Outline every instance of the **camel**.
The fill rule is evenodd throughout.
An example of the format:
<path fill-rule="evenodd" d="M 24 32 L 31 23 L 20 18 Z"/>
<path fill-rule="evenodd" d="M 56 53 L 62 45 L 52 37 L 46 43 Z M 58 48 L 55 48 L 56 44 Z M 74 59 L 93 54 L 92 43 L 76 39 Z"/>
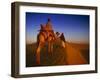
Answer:
<path fill-rule="evenodd" d="M 63 33 L 61 34 L 58 32 L 56 32 L 55 36 L 56 34 L 56 38 L 54 39 L 58 40 L 57 39 L 61 41 L 61 45 L 64 49 L 66 46 L 66 41 Z"/>
<path fill-rule="evenodd" d="M 53 51 L 53 43 L 58 37 L 58 34 L 56 37 L 56 35 L 52 29 L 52 26 L 49 18 L 48 21 L 46 25 L 41 24 L 40 27 L 41 25 L 41 29 L 40 29 L 38 34 L 37 37 L 37 43 L 36 56 L 36 63 L 39 64 L 40 64 L 40 53 L 41 49 L 47 41 L 48 45 L 48 52 L 50 55 Z M 63 39 L 64 35 L 63 34 L 58 38 L 61 39 L 62 41 L 62 46 L 65 48 L 64 40 Z M 61 37 L 61 36 L 62 36 L 62 37 Z"/>

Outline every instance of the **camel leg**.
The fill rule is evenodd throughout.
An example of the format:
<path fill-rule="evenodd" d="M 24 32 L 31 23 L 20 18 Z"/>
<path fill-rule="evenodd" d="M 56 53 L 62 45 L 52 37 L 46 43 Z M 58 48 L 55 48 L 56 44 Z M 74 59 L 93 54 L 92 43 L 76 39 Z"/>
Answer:
<path fill-rule="evenodd" d="M 52 37 L 50 35 L 48 38 L 48 53 L 50 53 L 51 55 L 52 51 Z"/>
<path fill-rule="evenodd" d="M 53 51 L 53 47 L 52 42 L 48 42 L 48 52 L 51 54 Z"/>
<path fill-rule="evenodd" d="M 51 51 L 50 46 L 50 42 L 48 42 L 48 53 L 52 52 Z"/>
<path fill-rule="evenodd" d="M 39 64 L 40 64 L 40 56 L 41 44 L 39 42 L 36 52 L 36 63 Z"/>
<path fill-rule="evenodd" d="M 50 49 L 51 53 L 53 53 L 53 45 L 52 41 L 50 45 L 51 49 L 50 47 L 51 51 Z"/>
<path fill-rule="evenodd" d="M 66 46 L 65 42 L 63 41 L 61 41 L 62 47 L 65 48 Z"/>

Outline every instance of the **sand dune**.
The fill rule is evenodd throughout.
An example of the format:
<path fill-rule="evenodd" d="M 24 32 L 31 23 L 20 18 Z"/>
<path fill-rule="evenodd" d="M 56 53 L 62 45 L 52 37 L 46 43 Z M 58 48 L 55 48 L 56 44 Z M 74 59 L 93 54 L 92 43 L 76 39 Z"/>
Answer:
<path fill-rule="evenodd" d="M 78 64 L 86 64 L 87 62 L 81 54 L 81 52 L 77 49 L 70 45 L 70 43 L 66 43 L 66 48 L 67 58 L 67 62 L 69 65 Z"/>
<path fill-rule="evenodd" d="M 48 54 L 48 50 L 47 47 L 48 49 L 47 45 L 42 48 L 41 52 L 40 56 L 41 54 L 41 62 L 40 66 L 46 66 L 61 65 L 76 65 L 85 64 L 89 64 L 89 49 L 88 45 L 83 46 L 85 45 L 83 44 L 68 43 L 67 41 L 66 46 L 64 49 L 62 46 L 60 46 L 61 43 L 56 41 L 54 44 L 53 48 L 53 52 L 52 55 Z M 36 51 L 35 53 L 36 49 L 36 45 L 37 47 L 36 43 L 32 44 L 27 44 L 26 47 L 26 67 L 31 67 L 38 66 L 36 62 L 36 55 L 35 57 Z"/>

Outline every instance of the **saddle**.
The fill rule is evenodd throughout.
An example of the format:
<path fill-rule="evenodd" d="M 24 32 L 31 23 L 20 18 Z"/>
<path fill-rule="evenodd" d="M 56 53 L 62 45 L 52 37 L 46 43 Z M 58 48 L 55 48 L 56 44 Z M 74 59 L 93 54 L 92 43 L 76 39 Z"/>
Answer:
<path fill-rule="evenodd" d="M 41 33 L 45 38 L 45 40 L 48 40 L 49 37 L 54 37 L 54 35 L 53 31 L 41 31 L 40 35 Z"/>

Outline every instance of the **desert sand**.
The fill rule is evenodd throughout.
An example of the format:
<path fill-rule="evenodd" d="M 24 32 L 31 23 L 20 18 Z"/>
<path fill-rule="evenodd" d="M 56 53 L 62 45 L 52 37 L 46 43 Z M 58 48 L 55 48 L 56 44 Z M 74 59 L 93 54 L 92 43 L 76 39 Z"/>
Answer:
<path fill-rule="evenodd" d="M 71 45 L 69 44 L 71 43 L 66 43 L 66 50 L 67 58 L 67 62 L 69 65 L 78 64 L 86 64 L 87 62 L 83 56 L 82 55 L 80 51 L 76 48 Z"/>
<path fill-rule="evenodd" d="M 42 48 L 41 53 L 41 64 L 39 65 L 36 64 L 36 54 L 35 56 L 36 52 L 36 43 L 31 44 L 27 44 L 26 47 L 26 67 L 42 66 L 48 66 L 63 65 L 76 65 L 85 64 L 89 64 L 89 48 L 88 44 L 80 44 L 74 43 L 76 44 L 72 43 L 66 42 L 66 46 L 67 47 L 63 48 L 56 43 L 54 45 L 53 52 L 50 56 L 50 54 L 48 54 L 47 47 L 48 49 L 47 45 Z"/>

